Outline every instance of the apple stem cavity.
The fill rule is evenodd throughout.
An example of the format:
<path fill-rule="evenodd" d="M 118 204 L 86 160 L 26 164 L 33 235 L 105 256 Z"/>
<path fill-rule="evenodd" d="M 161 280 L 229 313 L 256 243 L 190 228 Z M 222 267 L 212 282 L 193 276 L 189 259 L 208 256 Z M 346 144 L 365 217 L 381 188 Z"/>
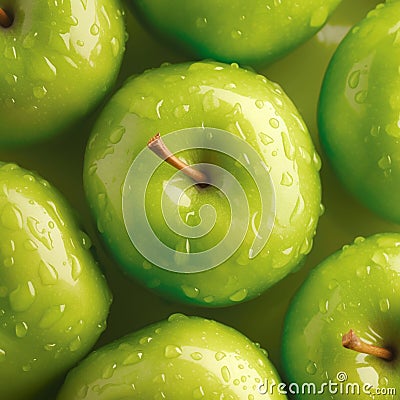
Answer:
<path fill-rule="evenodd" d="M 355 334 L 353 330 L 351 330 L 342 336 L 342 344 L 345 348 L 356 351 L 360 353 L 365 353 L 385 360 L 390 361 L 394 358 L 394 354 L 389 350 L 385 348 L 380 347 L 365 343 Z"/>
<path fill-rule="evenodd" d="M 0 26 L 4 28 L 7 28 L 11 26 L 13 21 L 12 20 L 12 19 L 3 8 L 0 7 Z"/>
<path fill-rule="evenodd" d="M 209 185 L 208 183 L 207 175 L 203 172 L 193 168 L 177 157 L 168 149 L 158 132 L 156 135 L 149 140 L 147 146 L 151 150 L 159 157 L 175 168 L 182 171 L 186 175 L 196 182 L 200 187 L 205 187 Z"/>

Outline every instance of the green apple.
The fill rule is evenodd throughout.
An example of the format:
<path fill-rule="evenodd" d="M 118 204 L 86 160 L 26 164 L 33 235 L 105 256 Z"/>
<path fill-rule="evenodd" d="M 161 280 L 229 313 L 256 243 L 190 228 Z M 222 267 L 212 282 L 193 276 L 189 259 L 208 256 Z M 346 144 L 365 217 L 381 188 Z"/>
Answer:
<path fill-rule="evenodd" d="M 293 388 L 293 392 L 298 394 L 297 399 L 314 399 L 319 390 L 320 398 L 338 399 L 349 398 L 353 395 L 358 399 L 372 399 L 379 398 L 387 400 L 398 398 L 400 366 L 399 354 L 400 304 L 400 233 L 384 233 L 365 238 L 358 237 L 353 244 L 342 249 L 329 257 L 313 270 L 296 295 L 291 304 L 285 322 L 283 341 L 283 361 L 288 381 L 299 385 Z M 354 331 L 359 350 L 355 347 L 345 348 L 341 345 L 350 346 L 346 341 L 350 330 Z M 384 351 L 391 353 L 390 360 L 385 359 L 381 355 Z"/>
<path fill-rule="evenodd" d="M 0 167 L 0 366 L 0 398 L 9 400 L 38 399 L 51 383 L 58 379 L 90 350 L 105 328 L 111 297 L 107 285 L 90 252 L 90 240 L 79 228 L 69 207 L 59 193 L 46 181 L 39 176 L 15 165 L 2 163 Z"/>
<path fill-rule="evenodd" d="M 314 148 L 307 129 L 296 108 L 278 85 L 255 73 L 237 66 L 208 61 L 163 66 L 130 79 L 107 104 L 95 126 L 86 151 L 84 171 L 85 190 L 99 230 L 112 254 L 127 273 L 155 291 L 169 298 L 202 306 L 224 306 L 255 298 L 298 266 L 310 250 L 320 212 L 319 158 Z M 159 131 L 172 152 L 194 168 L 205 169 L 209 179 L 206 186 L 197 185 L 188 177 L 177 174 L 175 169 L 147 149 L 147 143 Z"/>
<path fill-rule="evenodd" d="M 125 46 L 125 31 L 122 7 L 117 0 L 68 0 L 61 2 L 56 1 L 36 0 L 25 2 L 14 0 L 5 0 L 0 3 L 3 17 L 0 17 L 0 144 L 12 145 L 28 143 L 47 138 L 63 131 L 74 122 L 78 121 L 96 106 L 113 85 L 119 71 Z"/>
<path fill-rule="evenodd" d="M 308 39 L 322 27 L 341 0 L 304 0 L 300 2 L 295 0 L 251 0 L 246 2 L 223 0 L 195 0 L 191 1 L 181 0 L 176 0 L 172 3 L 167 0 L 130 0 L 131 5 L 145 24 L 157 33 L 159 37 L 166 39 L 201 58 L 213 58 L 220 61 L 250 64 L 271 62 L 281 57 Z"/>
<path fill-rule="evenodd" d="M 262 400 L 287 399 L 276 390 L 271 395 L 264 395 L 260 389 L 267 382 L 274 387 L 280 385 L 280 378 L 269 360 L 265 351 L 234 329 L 215 321 L 197 317 L 190 317 L 180 314 L 173 314 L 168 319 L 146 327 L 113 342 L 93 352 L 68 374 L 67 378 L 58 395 L 57 400 L 96 399 L 100 400 L 145 399 L 172 399 L 176 400 L 199 399 Z"/>
<path fill-rule="evenodd" d="M 335 170 L 347 189 L 372 210 L 382 216 L 395 222 L 400 223 L 400 193 L 397 189 L 400 184 L 400 126 L 399 122 L 400 108 L 399 92 L 400 88 L 399 60 L 400 54 L 400 32 L 397 28 L 399 23 L 400 3 L 394 1 L 378 5 L 368 16 L 353 28 L 338 47 L 329 65 L 321 90 L 318 116 L 321 141 Z"/>

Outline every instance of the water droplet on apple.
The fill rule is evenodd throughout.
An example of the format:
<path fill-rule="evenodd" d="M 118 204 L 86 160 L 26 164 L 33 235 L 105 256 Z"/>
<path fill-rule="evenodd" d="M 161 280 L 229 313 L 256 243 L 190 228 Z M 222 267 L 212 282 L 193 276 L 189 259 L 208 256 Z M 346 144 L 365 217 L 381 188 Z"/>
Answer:
<path fill-rule="evenodd" d="M 207 26 L 208 22 L 207 18 L 205 17 L 200 17 L 196 19 L 196 27 L 199 28 L 203 28 Z"/>
<path fill-rule="evenodd" d="M 191 354 L 191 358 L 196 361 L 198 361 L 202 359 L 203 359 L 203 355 L 199 352 L 194 352 L 192 353 Z"/>
<path fill-rule="evenodd" d="M 274 141 L 274 139 L 270 136 L 263 132 L 260 132 L 258 135 L 261 141 L 264 145 L 268 145 L 273 143 Z"/>
<path fill-rule="evenodd" d="M 185 104 L 177 106 L 174 110 L 174 116 L 177 118 L 182 118 L 188 113 L 190 109 L 190 105 L 186 104 Z"/>
<path fill-rule="evenodd" d="M 392 159 L 390 155 L 385 155 L 379 159 L 378 164 L 379 168 L 382 170 L 387 170 L 391 168 L 392 166 Z"/>
<path fill-rule="evenodd" d="M 7 73 L 4 78 L 5 78 L 6 82 L 11 86 L 13 86 L 17 83 L 18 79 L 17 75 L 9 73 Z"/>
<path fill-rule="evenodd" d="M 111 40 L 111 46 L 112 52 L 114 57 L 117 57 L 120 51 L 120 43 L 118 39 L 119 38 L 113 37 Z"/>
<path fill-rule="evenodd" d="M 52 351 L 56 348 L 56 344 L 54 343 L 49 343 L 45 345 L 44 344 L 44 349 L 47 351 Z"/>
<path fill-rule="evenodd" d="M 210 296 L 206 296 L 203 298 L 204 302 L 209 304 L 214 302 L 214 298 L 215 300 L 214 296 L 208 295 Z"/>
<path fill-rule="evenodd" d="M 200 399 L 204 398 L 205 394 L 204 390 L 201 385 L 193 390 L 192 395 L 193 399 Z"/>
<path fill-rule="evenodd" d="M 317 366 L 315 362 L 311 361 L 309 361 L 306 367 L 306 372 L 311 375 L 315 375 L 315 374 L 317 371 Z"/>
<path fill-rule="evenodd" d="M 186 296 L 189 298 L 195 298 L 199 296 L 200 291 L 198 288 L 189 286 L 187 285 L 182 285 L 181 288 Z"/>
<path fill-rule="evenodd" d="M 235 30 L 232 30 L 231 35 L 232 39 L 236 40 L 241 39 L 243 34 L 241 30 L 237 29 L 233 29 Z"/>
<path fill-rule="evenodd" d="M 75 255 L 71 255 L 70 261 L 71 269 L 71 275 L 74 281 L 77 281 L 80 276 L 82 272 L 82 267 L 79 260 Z"/>
<path fill-rule="evenodd" d="M 112 144 L 116 144 L 119 143 L 126 131 L 126 128 L 123 126 L 117 126 L 111 133 L 109 137 L 109 139 Z"/>
<path fill-rule="evenodd" d="M 322 166 L 322 162 L 321 159 L 319 155 L 315 150 L 313 153 L 313 155 L 312 159 L 315 169 L 319 172 Z"/>
<path fill-rule="evenodd" d="M 223 379 L 227 384 L 230 381 L 231 375 L 228 367 L 227 366 L 223 366 L 221 369 L 221 374 Z"/>
<path fill-rule="evenodd" d="M 381 299 L 379 303 L 380 310 L 384 313 L 386 313 L 390 308 L 390 302 L 388 298 L 384 298 L 386 299 Z"/>
<path fill-rule="evenodd" d="M 17 51 L 15 47 L 13 46 L 6 46 L 4 51 L 4 55 L 6 59 L 11 59 L 9 60 L 17 59 Z"/>
<path fill-rule="evenodd" d="M 28 331 L 28 325 L 24 322 L 18 322 L 15 326 L 15 333 L 18 338 L 22 338 L 26 336 Z"/>
<path fill-rule="evenodd" d="M 137 351 L 139 352 L 134 352 L 130 354 L 129 355 L 129 356 L 125 358 L 122 364 L 123 365 L 133 365 L 138 363 L 142 360 L 143 356 L 143 352 Z"/>
<path fill-rule="evenodd" d="M 264 101 L 262 100 L 257 100 L 256 99 L 255 104 L 258 109 L 262 109 L 264 106 Z"/>
<path fill-rule="evenodd" d="M 367 91 L 363 90 L 356 93 L 355 98 L 356 103 L 361 104 L 365 103 L 367 96 Z"/>
<path fill-rule="evenodd" d="M 35 300 L 36 292 L 33 284 L 30 280 L 26 284 L 20 285 L 10 293 L 9 298 L 10 305 L 14 312 L 22 312 L 28 310 L 31 306 Z"/>
<path fill-rule="evenodd" d="M 361 72 L 360 70 L 356 70 L 351 73 L 348 80 L 348 84 L 351 89 L 354 89 L 359 85 L 360 81 Z"/>
<path fill-rule="evenodd" d="M 5 350 L 0 348 L 0 363 L 4 362 L 6 359 L 6 352 Z"/>
<path fill-rule="evenodd" d="M 63 304 L 61 305 L 55 305 L 50 307 L 43 313 L 42 317 L 39 322 L 39 327 L 42 329 L 48 329 L 61 319 L 65 310 L 65 305 Z"/>
<path fill-rule="evenodd" d="M 290 139 L 287 133 L 286 132 L 282 132 L 281 135 L 284 151 L 287 158 L 292 161 L 295 159 L 296 150 L 295 147 L 290 140 Z"/>
<path fill-rule="evenodd" d="M 91 26 L 90 31 L 90 33 L 95 36 L 97 36 L 98 35 L 100 30 L 99 26 L 95 23 Z"/>
<path fill-rule="evenodd" d="M 21 211 L 17 208 L 17 206 L 9 204 L 6 204 L 3 208 L 3 210 L 1 216 L 1 221 L 2 225 L 6 228 L 14 231 L 19 230 L 22 228 L 22 224 L 23 220 Z"/>
<path fill-rule="evenodd" d="M 34 47 L 36 43 L 36 41 L 38 37 L 38 33 L 36 32 L 31 31 L 27 33 L 22 42 L 22 47 L 26 49 L 30 49 Z"/>
<path fill-rule="evenodd" d="M 89 386 L 88 385 L 84 385 L 80 387 L 77 393 L 78 398 L 82 399 L 86 398 L 89 390 Z"/>
<path fill-rule="evenodd" d="M 229 297 L 230 300 L 234 302 L 239 302 L 243 301 L 246 298 L 248 294 L 248 290 L 244 288 L 238 291 L 237 291 Z"/>
<path fill-rule="evenodd" d="M 270 126 L 275 129 L 279 128 L 279 124 L 280 126 L 278 119 L 274 118 L 270 118 L 269 123 Z"/>
<path fill-rule="evenodd" d="M 80 336 L 77 336 L 74 340 L 70 342 L 69 346 L 69 350 L 72 352 L 74 352 L 80 349 L 81 345 L 82 345 Z"/>
<path fill-rule="evenodd" d="M 13 266 L 15 262 L 14 257 L 8 257 L 3 260 L 3 265 L 8 268 L 12 267 Z"/>
<path fill-rule="evenodd" d="M 293 178 L 291 174 L 289 172 L 285 172 L 284 174 L 283 172 L 281 179 L 280 184 L 284 186 L 288 186 L 288 187 L 292 185 L 293 183 Z"/>
<path fill-rule="evenodd" d="M 218 98 L 215 94 L 214 90 L 209 90 L 204 94 L 202 104 L 204 112 L 209 112 L 214 110 L 220 107 L 220 102 Z"/>
<path fill-rule="evenodd" d="M 47 91 L 46 87 L 42 86 L 37 86 L 33 88 L 33 94 L 35 98 L 40 99 L 44 98 L 46 96 L 47 92 Z"/>
<path fill-rule="evenodd" d="M 216 361 L 220 361 L 226 357 L 226 354 L 223 352 L 217 352 L 215 355 L 215 357 Z"/>
<path fill-rule="evenodd" d="M 153 338 L 149 336 L 145 336 L 141 338 L 140 337 L 139 344 L 144 345 L 151 342 L 153 339 Z"/>
<path fill-rule="evenodd" d="M 329 302 L 330 301 L 321 299 L 319 302 L 319 310 L 322 314 L 326 314 L 328 311 L 329 306 Z"/>
<path fill-rule="evenodd" d="M 102 378 L 105 379 L 110 379 L 113 375 L 117 367 L 117 364 L 115 363 L 113 364 L 105 367 L 105 368 L 102 373 Z"/>
<path fill-rule="evenodd" d="M 326 21 L 328 17 L 329 13 L 328 9 L 324 6 L 321 6 L 314 11 L 311 17 L 310 24 L 311 27 L 318 28 L 322 26 Z"/>
<path fill-rule="evenodd" d="M 175 314 L 171 314 L 168 318 L 168 322 L 175 322 L 181 320 L 185 320 L 189 318 L 185 315 L 181 313 L 173 313 Z"/>
<path fill-rule="evenodd" d="M 380 251 L 376 251 L 373 255 L 372 257 L 372 261 L 381 266 L 387 266 L 388 264 L 389 257 L 388 256 L 385 252 Z"/>
<path fill-rule="evenodd" d="M 174 345 L 167 345 L 165 348 L 164 352 L 164 356 L 168 359 L 171 359 L 179 357 L 182 353 L 182 349 L 178 346 Z"/>

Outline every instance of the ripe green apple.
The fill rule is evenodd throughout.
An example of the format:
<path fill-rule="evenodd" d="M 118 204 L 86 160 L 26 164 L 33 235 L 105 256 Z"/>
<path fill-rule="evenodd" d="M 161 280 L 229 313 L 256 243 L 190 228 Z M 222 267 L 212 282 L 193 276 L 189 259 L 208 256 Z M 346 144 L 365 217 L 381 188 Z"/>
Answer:
<path fill-rule="evenodd" d="M 107 285 L 90 252 L 90 240 L 78 227 L 73 214 L 60 194 L 47 182 L 37 175 L 12 164 L 2 163 L 0 167 L 0 366 L 0 399 L 38 399 L 51 383 L 60 377 L 89 351 L 105 328 L 111 297 Z"/>
<path fill-rule="evenodd" d="M 301 1 L 291 0 L 251 0 L 246 2 L 223 0 L 197 0 L 193 1 L 177 0 L 173 2 L 166 0 L 131 0 L 130 3 L 139 16 L 147 26 L 157 33 L 160 38 L 166 39 L 201 58 L 213 58 L 220 61 L 250 64 L 271 62 L 284 55 L 308 39 L 322 27 L 341 0 L 305 0 Z"/>
<path fill-rule="evenodd" d="M 132 78 L 114 96 L 106 106 L 95 126 L 86 150 L 84 172 L 85 191 L 99 230 L 114 257 L 127 273 L 158 293 L 176 300 L 203 306 L 226 306 L 254 298 L 298 266 L 310 250 L 320 212 L 319 160 L 306 127 L 297 110 L 278 85 L 255 73 L 237 66 L 208 61 L 163 66 Z M 147 143 L 158 131 L 179 158 L 191 166 L 208 169 L 209 179 L 207 187 L 197 185 L 187 177 L 176 175 L 176 170 L 147 149 Z"/>
<path fill-rule="evenodd" d="M 9 18 L 10 26 L 0 18 L 0 144 L 15 145 L 28 143 L 47 138 L 63 131 L 94 108 L 110 89 L 118 74 L 125 46 L 125 31 L 122 7 L 117 0 L 66 0 L 62 2 L 41 0 L 22 2 L 14 0 L 1 1 L 0 7 Z"/>
<path fill-rule="evenodd" d="M 368 16 L 353 28 L 338 47 L 329 65 L 320 96 L 318 118 L 322 144 L 336 172 L 348 190 L 372 210 L 382 216 L 395 222 L 400 223 L 400 191 L 396 189 L 400 186 L 400 99 L 398 94 L 400 89 L 399 59 L 400 55 L 400 32 L 398 28 L 400 8 L 400 2 L 393 1 L 378 5 Z"/>
<path fill-rule="evenodd" d="M 399 358 L 400 300 L 400 233 L 382 233 L 366 238 L 357 238 L 353 244 L 342 249 L 329 257 L 313 270 L 296 295 L 291 304 L 286 318 L 283 339 L 283 361 L 288 381 L 296 383 L 301 387 L 305 383 L 314 383 L 316 390 L 324 390 L 320 398 L 340 399 L 347 398 L 353 394 L 358 399 L 366 399 L 381 398 L 386 400 L 399 398 L 394 393 L 399 386 L 400 362 Z M 342 347 L 343 336 L 352 329 L 363 343 L 377 346 L 381 349 L 389 349 L 392 353 L 392 361 L 382 359 L 371 353 L 354 351 Z M 294 398 L 301 399 L 315 399 L 316 393 L 308 390 Z"/>
<path fill-rule="evenodd" d="M 242 334 L 232 328 L 217 322 L 199 317 L 190 317 L 180 314 L 173 314 L 168 319 L 146 327 L 113 342 L 93 352 L 68 374 L 67 378 L 58 395 L 57 400 L 101 399 L 172 399 L 176 400 L 199 399 L 262 400 L 287 399 L 276 391 L 269 395 L 263 395 L 259 389 L 266 381 L 275 386 L 280 383 L 280 378 L 269 360 L 265 351 Z"/>

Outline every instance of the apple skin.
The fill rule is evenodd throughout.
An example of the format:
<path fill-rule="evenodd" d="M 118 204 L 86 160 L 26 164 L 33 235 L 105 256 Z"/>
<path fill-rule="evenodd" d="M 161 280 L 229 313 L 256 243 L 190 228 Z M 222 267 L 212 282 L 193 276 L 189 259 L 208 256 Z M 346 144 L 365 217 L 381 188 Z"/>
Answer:
<path fill-rule="evenodd" d="M 114 84 L 118 73 L 125 47 L 125 28 L 122 8 L 118 0 L 107 1 L 103 0 L 66 0 L 61 3 L 36 0 L 29 2 L 7 0 L 2 2 L 2 7 L 14 16 L 14 23 L 8 28 L 0 27 L 0 52 L 2 56 L 0 66 L 0 145 L 17 145 L 26 144 L 45 139 L 60 133 L 94 109 Z"/>
<path fill-rule="evenodd" d="M 364 384 L 369 384 L 375 388 L 399 388 L 399 375 L 400 369 L 398 332 L 400 328 L 400 300 L 399 296 L 400 284 L 400 233 L 382 233 L 365 238 L 358 237 L 353 244 L 333 254 L 312 271 L 293 299 L 286 317 L 283 338 L 283 362 L 287 382 L 297 382 L 300 386 L 305 382 L 314 382 L 318 388 L 329 380 L 338 383 L 337 374 L 342 371 L 347 375 L 346 383 L 358 383 L 361 392 L 357 399 L 368 399 L 375 398 L 362 392 Z M 361 339 L 378 346 L 392 348 L 398 356 L 392 361 L 386 361 L 341 347 L 341 337 L 352 328 Z M 316 396 L 298 395 L 296 399 L 314 399 Z M 329 399 L 342 399 L 345 394 L 330 395 Z M 382 396 L 385 400 L 397 398 L 390 395 Z M 326 391 L 325 398 L 330 394 Z"/>
<path fill-rule="evenodd" d="M 94 128 L 86 150 L 84 169 L 84 188 L 99 230 L 111 253 L 127 273 L 152 290 L 170 299 L 207 307 L 232 305 L 256 297 L 299 265 L 310 250 L 320 212 L 321 190 L 319 176 L 320 161 L 305 125 L 293 104 L 278 85 L 251 71 L 240 68 L 235 64 L 230 65 L 209 61 L 164 66 L 132 78 L 119 90 L 105 107 Z M 214 268 L 199 273 L 175 273 L 151 264 L 138 252 L 127 234 L 122 209 L 122 195 L 125 178 L 133 161 L 146 146 L 149 139 L 159 131 L 161 135 L 178 130 L 203 126 L 226 130 L 238 138 L 243 130 L 247 136 L 246 142 L 255 149 L 270 170 L 269 174 L 275 187 L 276 207 L 275 223 L 267 243 L 257 257 L 249 260 L 248 252 L 254 235 L 250 227 L 244 241 L 231 258 Z M 229 224 L 229 209 L 217 191 L 207 187 L 205 191 L 188 190 L 189 205 L 171 204 L 171 208 L 178 208 L 182 218 L 191 213 L 195 215 L 193 225 L 198 223 L 200 207 L 205 204 L 211 204 L 219 217 L 213 230 L 203 239 L 192 243 L 195 252 L 211 247 L 225 234 Z M 186 237 L 171 233 L 167 228 L 161 212 L 161 199 L 164 185 L 177 170 L 163 162 L 148 187 L 149 194 L 146 199 L 146 215 L 159 239 L 171 248 L 185 251 Z M 189 164 L 200 162 L 213 162 L 229 171 L 232 167 L 239 177 L 246 174 L 245 168 L 235 168 L 234 160 L 227 161 L 205 151 L 187 151 L 182 155 Z M 248 202 L 251 216 L 261 209 L 259 200 L 245 175 L 243 181 L 244 189 L 249 191 Z"/>
<path fill-rule="evenodd" d="M 283 56 L 308 39 L 322 27 L 341 0 L 327 0 L 279 1 L 251 0 L 246 2 L 223 0 L 207 0 L 197 1 L 175 0 L 172 5 L 169 0 L 130 0 L 130 4 L 144 24 L 157 34 L 162 39 L 166 39 L 198 57 L 203 58 L 211 58 L 225 62 L 238 62 L 242 64 L 251 64 L 270 63 Z"/>
<path fill-rule="evenodd" d="M 182 314 L 173 314 L 166 320 L 153 324 L 113 342 L 93 352 L 69 373 L 58 395 L 57 400 L 101 399 L 168 399 L 181 400 L 205 398 L 211 400 L 227 399 L 234 400 L 242 399 L 265 400 L 285 399 L 287 397 L 276 392 L 271 395 L 260 394 L 259 386 L 267 379 L 272 383 L 279 384 L 280 378 L 269 360 L 265 351 L 242 334 L 232 328 L 217 322 L 199 317 L 189 317 Z"/>
<path fill-rule="evenodd" d="M 347 189 L 369 208 L 381 216 L 396 223 L 400 223 L 400 193 L 397 189 L 400 184 L 400 127 L 398 123 L 400 110 L 398 95 L 400 88 L 400 77 L 398 69 L 398 60 L 400 56 L 400 47 L 398 43 L 398 32 L 395 28 L 399 22 L 400 2 L 388 2 L 380 5 L 350 31 L 337 49 L 330 63 L 325 76 L 320 96 L 318 118 L 321 142 L 327 155 L 337 174 Z"/>
<path fill-rule="evenodd" d="M 111 295 L 105 280 L 91 254 L 89 238 L 77 226 L 74 215 L 61 195 L 46 181 L 36 174 L 12 164 L 2 163 L 0 167 L 0 238 L 0 376 L 3 383 L 0 387 L 0 399 L 37 399 L 58 379 L 90 350 L 106 326 L 106 321 L 111 301 Z"/>

